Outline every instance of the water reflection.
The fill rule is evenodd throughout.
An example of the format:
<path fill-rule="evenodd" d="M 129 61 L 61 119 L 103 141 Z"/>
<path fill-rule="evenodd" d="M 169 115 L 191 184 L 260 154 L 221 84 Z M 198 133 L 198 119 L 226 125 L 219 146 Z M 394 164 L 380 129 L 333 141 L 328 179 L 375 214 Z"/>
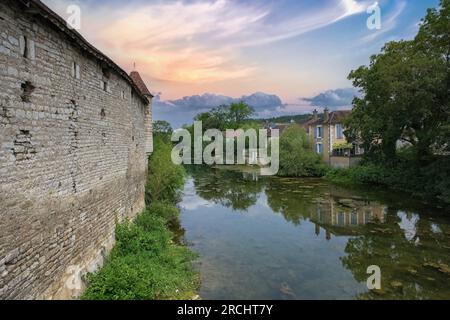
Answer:
<path fill-rule="evenodd" d="M 200 269 L 203 281 L 202 296 L 206 298 L 251 299 L 319 299 L 450 299 L 450 214 L 428 208 L 403 195 L 371 190 L 348 190 L 336 187 L 318 179 L 291 179 L 268 177 L 260 177 L 252 170 L 239 168 L 235 172 L 221 169 L 212 170 L 194 166 L 190 171 L 192 177 L 191 184 L 186 185 L 185 196 L 181 205 L 183 209 L 183 226 L 186 230 L 186 238 L 200 254 Z M 375 264 L 381 267 L 383 289 L 379 291 L 368 291 L 365 285 L 367 279 L 366 268 Z M 192 203 L 199 204 L 193 208 Z"/>

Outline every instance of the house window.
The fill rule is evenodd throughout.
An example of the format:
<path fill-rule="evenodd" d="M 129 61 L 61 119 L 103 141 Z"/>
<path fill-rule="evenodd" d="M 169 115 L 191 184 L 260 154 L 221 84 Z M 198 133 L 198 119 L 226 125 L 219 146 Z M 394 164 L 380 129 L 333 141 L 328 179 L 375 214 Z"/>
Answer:
<path fill-rule="evenodd" d="M 102 69 L 102 78 L 100 82 L 101 84 L 101 89 L 106 92 L 111 93 L 110 88 L 109 81 L 111 77 L 111 70 L 105 67 L 103 68 Z"/>
<path fill-rule="evenodd" d="M 320 139 L 323 138 L 323 127 L 321 126 L 317 126 L 316 129 L 316 138 Z"/>
<path fill-rule="evenodd" d="M 317 154 L 323 154 L 323 145 L 320 143 L 319 142 L 316 146 L 316 150 Z"/>
<path fill-rule="evenodd" d="M 80 65 L 75 62 L 73 62 L 72 65 L 72 77 L 74 77 L 76 79 L 80 79 Z"/>
<path fill-rule="evenodd" d="M 357 213 L 353 212 L 351 215 L 351 224 L 354 225 L 358 225 L 358 218 Z"/>
<path fill-rule="evenodd" d="M 34 41 L 29 39 L 25 36 L 21 36 L 19 39 L 20 52 L 22 56 L 31 60 L 35 60 L 36 56 L 35 47 L 35 43 Z"/>
<path fill-rule="evenodd" d="M 352 151 L 354 155 L 361 155 L 365 152 L 364 151 L 358 144 L 353 144 L 353 149 Z"/>
<path fill-rule="evenodd" d="M 106 92 L 109 92 L 109 86 L 107 81 L 103 81 L 103 79 L 100 83 L 101 89 Z"/>
<path fill-rule="evenodd" d="M 343 130 L 343 126 L 341 124 L 337 124 L 336 127 L 336 138 L 339 139 L 343 139 L 344 137 Z"/>
<path fill-rule="evenodd" d="M 345 213 L 341 212 L 339 212 L 338 215 L 338 225 L 340 226 L 344 226 L 345 224 Z"/>
<path fill-rule="evenodd" d="M 28 52 L 28 40 L 26 36 L 21 36 L 21 38 L 19 40 L 20 49 L 22 57 L 23 57 L 27 58 Z"/>
<path fill-rule="evenodd" d="M 367 223 L 371 222 L 372 218 L 372 212 L 370 211 L 366 211 L 364 215 L 364 219 L 365 223 Z"/>

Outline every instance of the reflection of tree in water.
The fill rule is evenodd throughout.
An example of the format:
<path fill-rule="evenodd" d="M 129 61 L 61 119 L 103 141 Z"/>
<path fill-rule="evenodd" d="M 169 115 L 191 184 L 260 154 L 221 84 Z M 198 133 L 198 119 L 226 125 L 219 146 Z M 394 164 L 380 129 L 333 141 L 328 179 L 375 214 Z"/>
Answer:
<path fill-rule="evenodd" d="M 390 209 L 387 216 L 387 220 L 385 224 L 372 223 L 365 225 L 361 231 L 362 235 L 349 239 L 346 248 L 347 256 L 342 258 L 343 265 L 352 272 L 356 280 L 365 283 L 369 276 L 366 272 L 369 265 L 376 265 L 381 268 L 382 276 L 382 290 L 365 293 L 358 297 L 362 299 L 446 299 L 450 298 L 450 271 L 448 267 L 450 262 L 449 255 L 450 244 L 448 238 L 448 230 L 442 230 L 428 219 L 420 218 L 416 215 L 405 213 Z"/>
<path fill-rule="evenodd" d="M 173 234 L 173 241 L 178 244 L 183 244 L 185 240 L 185 236 L 186 230 L 183 228 L 179 219 L 175 219 L 169 223 L 169 228 L 170 230 Z"/>
<path fill-rule="evenodd" d="M 343 266 L 351 272 L 357 281 L 365 283 L 369 276 L 366 272 L 369 266 L 376 265 L 382 269 L 382 290 L 363 293 L 357 298 L 364 299 L 450 299 L 450 226 L 447 218 L 434 212 L 427 216 L 408 213 L 420 208 L 419 212 L 430 212 L 429 208 L 422 208 L 398 195 L 375 193 L 368 191 L 358 192 L 334 187 L 320 180 L 283 179 L 277 178 L 258 178 L 250 174 L 225 170 L 212 170 L 201 167 L 189 169 L 192 174 L 198 195 L 207 200 L 237 210 L 245 211 L 256 204 L 259 194 L 265 191 L 269 207 L 275 212 L 282 214 L 286 220 L 296 225 L 300 224 L 302 220 L 307 220 L 316 225 L 316 232 L 318 236 L 324 231 L 328 240 L 333 237 L 346 237 L 348 240 L 345 251 L 346 255 L 341 258 Z M 405 211 L 393 207 L 389 208 L 375 201 L 369 201 L 372 197 L 378 199 L 383 199 L 383 203 L 394 203 Z"/>
<path fill-rule="evenodd" d="M 352 272 L 357 281 L 364 283 L 368 280 L 367 268 L 372 265 L 380 266 L 382 273 L 382 290 L 362 294 L 357 298 L 364 299 L 450 299 L 450 228 L 445 216 L 441 221 L 439 213 L 434 212 L 432 216 L 419 215 L 394 209 L 370 200 L 369 191 L 362 198 L 353 192 L 318 182 L 314 186 L 312 193 L 297 180 L 283 179 L 274 179 L 267 182 L 266 191 L 269 204 L 273 211 L 281 213 L 287 220 L 295 224 L 307 219 L 316 225 L 317 236 L 323 228 L 327 239 L 333 237 L 350 237 L 345 250 L 347 255 L 341 259 L 343 266 Z M 402 203 L 395 198 L 393 203 Z M 391 200 L 386 198 L 388 204 Z M 306 185 L 311 186 L 311 181 Z"/>
<path fill-rule="evenodd" d="M 221 169 L 206 169 L 202 167 L 193 167 L 188 169 L 192 175 L 196 189 L 197 194 L 204 199 L 219 204 L 237 211 L 246 211 L 257 202 L 258 196 L 262 191 L 265 183 L 261 180 L 253 180 L 251 176 L 246 179 L 242 173 L 235 172 Z"/>
<path fill-rule="evenodd" d="M 315 196 L 323 193 L 325 186 L 317 181 L 310 180 L 307 184 L 303 183 L 298 179 L 285 179 L 275 178 L 268 181 L 265 191 L 268 199 L 268 203 L 272 210 L 283 215 L 286 220 L 296 225 L 300 224 L 302 220 L 309 218 L 311 212 L 313 212 L 316 206 L 317 200 Z"/>

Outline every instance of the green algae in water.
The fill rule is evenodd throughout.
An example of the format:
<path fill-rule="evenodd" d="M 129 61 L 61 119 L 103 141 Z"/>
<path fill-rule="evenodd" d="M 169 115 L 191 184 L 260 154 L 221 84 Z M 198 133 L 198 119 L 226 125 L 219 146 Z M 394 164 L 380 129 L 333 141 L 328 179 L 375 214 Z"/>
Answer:
<path fill-rule="evenodd" d="M 450 299 L 450 213 L 428 207 L 415 201 L 410 195 L 372 190 L 352 190 L 338 187 L 318 179 L 295 179 L 257 176 L 251 171 L 242 172 L 238 170 L 208 169 L 203 167 L 190 169 L 191 177 L 186 185 L 182 204 L 182 226 L 185 231 L 185 239 L 200 256 L 197 265 L 202 278 L 201 297 L 205 299 Z M 367 288 L 367 266 L 378 265 L 382 273 L 382 290 L 370 292 Z"/>

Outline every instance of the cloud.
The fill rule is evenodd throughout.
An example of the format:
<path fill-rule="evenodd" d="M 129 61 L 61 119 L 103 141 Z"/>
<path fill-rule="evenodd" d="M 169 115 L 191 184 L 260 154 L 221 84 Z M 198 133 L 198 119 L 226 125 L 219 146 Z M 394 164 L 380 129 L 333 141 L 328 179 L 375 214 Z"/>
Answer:
<path fill-rule="evenodd" d="M 153 102 L 154 119 L 159 120 L 164 120 L 168 121 L 173 125 L 177 127 L 186 123 L 190 123 L 197 114 L 208 111 L 213 108 L 223 105 L 228 105 L 235 102 L 243 101 L 253 108 L 258 115 L 265 115 L 283 109 L 285 106 L 280 98 L 276 95 L 259 92 L 253 94 L 235 98 L 227 96 L 208 93 L 201 95 L 188 96 L 181 99 L 162 101 L 160 95 L 156 95 Z"/>
<path fill-rule="evenodd" d="M 240 50 L 246 47 L 258 46 L 293 37 L 330 25 L 348 17 L 365 11 L 367 1 L 343 0 L 323 0 L 320 6 L 302 2 L 294 11 L 284 6 L 285 2 L 213 0 L 209 1 L 143 1 L 132 0 L 125 2 L 119 1 L 79 1 L 82 11 L 82 34 L 121 65 L 131 66 L 136 61 L 139 71 L 148 78 L 181 83 L 205 83 L 247 78 L 253 75 L 260 67 L 256 61 L 250 64 L 240 61 Z M 43 0 L 51 7 L 58 11 L 63 17 L 67 16 L 66 7 L 74 0 Z"/>
<path fill-rule="evenodd" d="M 282 101 L 277 95 L 273 95 L 267 94 L 260 92 L 248 96 L 244 96 L 237 100 L 243 101 L 250 106 L 254 108 L 256 112 L 261 112 L 269 110 L 275 110 L 283 107 L 284 106 Z"/>
<path fill-rule="evenodd" d="M 313 106 L 325 108 L 326 107 L 333 110 L 338 109 L 347 108 L 351 107 L 354 97 L 361 96 L 357 89 L 353 88 L 344 88 L 342 89 L 329 90 L 310 98 L 301 98 L 301 100 L 308 102 Z"/>
<path fill-rule="evenodd" d="M 234 102 L 244 101 L 255 109 L 257 118 L 268 118 L 287 115 L 294 115 L 312 112 L 316 108 L 328 108 L 332 110 L 337 110 L 350 109 L 355 96 L 361 96 L 356 88 L 339 88 L 341 89 L 328 90 L 310 98 L 301 98 L 298 103 L 292 104 L 286 104 L 276 95 L 259 92 L 237 98 L 227 96 L 208 93 L 201 95 L 188 96 L 181 99 L 161 101 L 161 95 L 156 95 L 153 102 L 154 120 L 166 120 L 176 127 L 191 123 L 197 114 L 208 111 L 215 107 L 223 105 L 228 105 Z"/>
<path fill-rule="evenodd" d="M 197 95 L 185 97 L 181 99 L 173 100 L 166 102 L 173 106 L 179 107 L 185 109 L 185 110 L 190 109 L 197 109 L 199 110 L 207 108 L 211 108 L 232 103 L 234 100 L 233 98 L 221 95 L 212 94 L 206 93 L 202 95 Z"/>

